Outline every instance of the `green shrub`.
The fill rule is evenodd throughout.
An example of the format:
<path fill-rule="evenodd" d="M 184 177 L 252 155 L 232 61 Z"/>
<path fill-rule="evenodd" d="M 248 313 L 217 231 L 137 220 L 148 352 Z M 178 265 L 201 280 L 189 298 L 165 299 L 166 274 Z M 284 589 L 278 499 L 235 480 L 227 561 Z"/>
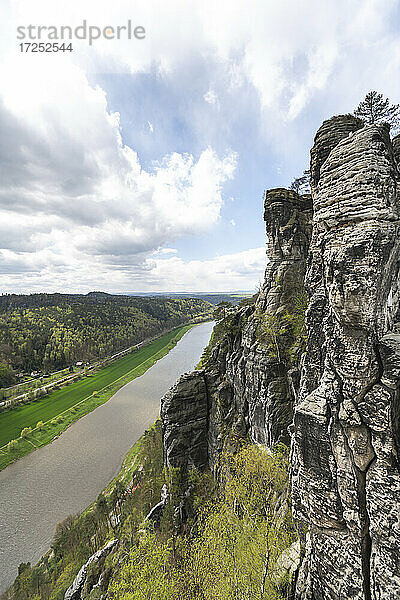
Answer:
<path fill-rule="evenodd" d="M 217 489 L 210 473 L 190 472 L 189 477 L 192 499 L 192 510 L 196 516 L 192 528 L 190 520 L 186 525 L 191 537 L 175 535 L 174 516 L 176 504 L 172 501 L 164 512 L 169 512 L 171 527 L 161 527 L 161 534 L 142 526 L 143 532 L 130 547 L 130 552 L 122 567 L 113 574 L 108 592 L 110 599 L 128 598 L 134 600 L 150 597 L 175 600 L 226 600 L 250 598 L 257 600 L 282 600 L 288 597 L 292 577 L 283 564 L 281 557 L 298 537 L 290 509 L 287 448 L 277 448 L 272 454 L 254 445 L 246 444 L 235 454 L 223 454 L 220 466 L 221 478 Z M 165 474 L 171 500 L 181 501 L 177 470 L 169 469 Z"/>
<path fill-rule="evenodd" d="M 18 441 L 16 439 L 12 439 L 7 445 L 7 449 L 10 451 L 14 451 L 16 449 L 18 445 Z"/>
<path fill-rule="evenodd" d="M 38 421 L 37 426 L 36 424 L 36 428 L 40 431 L 44 428 L 44 424 L 43 421 Z"/>
<path fill-rule="evenodd" d="M 21 436 L 22 438 L 26 438 L 31 434 L 32 430 L 32 428 L 30 427 L 25 427 L 21 432 Z"/>

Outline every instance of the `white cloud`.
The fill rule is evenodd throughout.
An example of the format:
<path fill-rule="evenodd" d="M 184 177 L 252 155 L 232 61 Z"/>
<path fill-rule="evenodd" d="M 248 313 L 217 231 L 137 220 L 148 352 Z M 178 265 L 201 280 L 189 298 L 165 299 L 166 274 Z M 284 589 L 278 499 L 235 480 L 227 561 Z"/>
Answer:
<path fill-rule="evenodd" d="M 212 291 L 231 291 L 239 289 L 254 290 L 258 282 L 263 276 L 266 265 L 266 252 L 264 246 L 237 253 L 218 256 L 208 260 L 197 260 L 185 261 L 177 256 L 165 259 L 149 259 L 150 269 L 147 275 L 148 281 L 160 286 L 160 289 L 169 289 L 172 281 L 174 290 L 181 291 L 201 291 L 205 290 Z"/>
<path fill-rule="evenodd" d="M 301 2 L 265 0 L 205 0 L 201 3 L 190 0 L 171 0 L 167 3 L 149 0 L 145 3 L 136 3 L 133 11 L 131 0 L 122 0 L 112 3 L 102 0 L 86 0 L 81 13 L 73 3 L 57 3 L 52 0 L 13 0 L 12 11 L 4 11 L 3 20 L 4 35 L 0 40 L 0 47 L 7 43 L 8 60 L 15 70 L 23 62 L 40 60 L 45 71 L 54 58 L 56 68 L 61 66 L 59 55 L 42 57 L 24 55 L 19 52 L 13 34 L 17 25 L 31 23 L 80 25 L 84 18 L 91 24 L 125 24 L 128 19 L 145 26 L 147 33 L 145 40 L 97 40 L 90 48 L 85 41 L 74 42 L 74 52 L 67 58 L 91 73 L 146 73 L 155 68 L 162 78 L 179 78 L 183 64 L 195 64 L 201 56 L 210 66 L 208 89 L 202 99 L 218 107 L 223 106 L 223 96 L 242 85 L 250 85 L 258 96 L 261 112 L 260 130 L 268 141 L 278 147 L 285 159 L 304 150 L 304 143 L 309 144 L 312 136 L 306 134 L 301 119 L 307 109 L 312 107 L 316 123 L 332 114 L 351 111 L 370 88 L 381 90 L 395 101 L 400 97 L 400 79 L 393 76 L 399 65 L 399 36 L 393 27 L 397 0 L 325 0 L 322 9 L 320 0 L 305 0 Z M 213 79 L 213 71 L 222 67 L 227 80 Z M 19 78 L 22 92 L 33 87 Z M 225 112 L 225 127 L 235 127 Z M 197 73 L 189 69 L 192 79 L 196 81 Z"/>
<path fill-rule="evenodd" d="M 58 260 L 46 249 L 26 256 L 5 250 L 0 251 L 0 275 L 3 281 L 2 292 L 44 291 L 51 292 L 71 291 L 79 293 L 86 293 L 94 289 L 102 289 L 112 292 L 157 291 L 213 291 L 254 290 L 258 282 L 262 279 L 266 265 L 266 255 L 264 246 L 237 253 L 219 256 L 206 260 L 184 260 L 171 251 L 172 256 L 167 252 L 154 253 L 150 255 L 143 254 L 141 260 L 132 261 L 129 257 L 124 263 L 119 258 L 116 266 L 111 262 L 106 264 L 96 256 L 88 263 L 78 251 L 73 250 L 66 265 L 63 254 L 59 255 Z"/>
<path fill-rule="evenodd" d="M 170 254 L 176 254 L 178 253 L 177 249 L 173 248 L 162 248 L 158 250 L 153 254 L 159 254 L 163 255 Z"/>
<path fill-rule="evenodd" d="M 301 120 L 309 107 L 319 99 L 319 110 L 324 116 L 350 110 L 370 87 L 380 90 L 397 102 L 400 96 L 400 79 L 394 76 L 400 66 L 400 41 L 389 20 L 397 0 L 325 0 L 306 0 L 302 2 L 262 0 L 210 1 L 170 0 L 167 4 L 152 0 L 132 6 L 132 1 L 87 0 L 78 12 L 76 4 L 48 0 L 15 0 L 3 3 L 0 42 L 0 202 L 2 262 L 3 288 L 38 289 L 92 288 L 96 280 L 115 290 L 134 287 L 132 282 L 160 276 L 160 287 L 165 286 L 169 272 L 185 289 L 184 276 L 201 290 L 224 281 L 220 289 L 244 287 L 238 279 L 252 278 L 254 250 L 203 261 L 185 262 L 177 256 L 155 259 L 157 251 L 175 243 L 177 238 L 207 231 L 220 220 L 224 184 L 233 177 L 238 157 L 232 149 L 218 154 L 206 144 L 197 154 L 170 151 L 159 163 L 145 169 L 134 149 L 125 143 L 118 113 L 111 113 L 104 90 L 88 84 L 90 73 L 149 73 L 153 68 L 162 77 L 188 85 L 196 81 L 197 71 L 187 68 L 191 81 L 179 80 L 183 65 L 197 65 L 203 60 L 208 66 L 206 85 L 198 93 L 200 105 L 206 102 L 221 109 L 221 135 L 237 126 L 233 93 L 250 86 L 259 106 L 254 111 L 267 140 L 289 156 L 305 150 L 304 137 L 312 138 Z M 95 25 L 123 25 L 129 19 L 147 28 L 146 41 L 97 41 L 90 49 L 86 42 L 73 42 L 74 52 L 51 54 L 20 53 L 14 28 L 25 23 L 81 25 L 83 18 Z M 159 131 L 157 116 L 145 117 L 152 144 Z M 229 91 L 232 110 L 224 106 L 224 98 Z M 203 116 L 194 111 L 192 117 L 201 125 Z M 242 263 L 249 267 L 249 274 L 238 267 Z"/>
<path fill-rule="evenodd" d="M 315 92 L 324 89 L 333 70 L 338 54 L 338 47 L 334 44 L 325 44 L 310 53 L 308 57 L 308 71 L 305 80 L 295 87 L 294 92 L 290 100 L 289 107 L 287 115 L 290 120 L 295 118 L 299 115 Z"/>
<path fill-rule="evenodd" d="M 218 103 L 218 97 L 214 90 L 210 89 L 204 94 L 204 96 L 203 97 L 206 102 L 213 105 L 217 105 Z"/>
<path fill-rule="evenodd" d="M 73 269 L 102 276 L 108 270 L 130 266 L 143 268 L 146 255 L 181 236 L 205 232 L 218 222 L 223 201 L 222 189 L 225 182 L 233 177 L 238 156 L 231 151 L 221 158 L 210 148 L 205 148 L 196 159 L 190 154 L 173 153 L 166 156 L 150 170 L 143 169 L 135 151 L 123 143 L 118 113 L 109 113 L 106 97 L 102 89 L 90 86 L 81 68 L 66 60 L 61 68 L 52 62 L 45 72 L 36 62 L 20 65 L 17 79 L 8 63 L 0 65 L 0 73 L 3 83 L 0 111 L 0 129 L 12 126 L 11 133 L 0 142 L 0 165 L 4 170 L 0 192 L 0 216 L 6 225 L 0 244 L 3 249 L 3 272 L 26 272 L 48 273 L 62 265 L 65 275 L 63 286 L 74 285 L 75 279 L 70 277 Z M 22 94 L 21 80 L 32 87 L 32 94 Z M 8 155 L 13 157 L 13 163 L 4 168 Z M 55 280 L 63 280 L 60 272 Z"/>
<path fill-rule="evenodd" d="M 161 72 L 170 73 L 181 64 L 182 58 L 201 55 L 224 62 L 232 72 L 232 84 L 244 76 L 250 80 L 259 93 L 261 104 L 266 110 L 273 110 L 294 118 L 321 89 L 344 71 L 350 62 L 353 68 L 371 62 L 376 71 L 376 78 L 383 80 L 379 72 L 387 63 L 396 60 L 390 50 L 395 49 L 398 37 L 390 28 L 391 11 L 397 6 L 396 0 L 325 0 L 322 10 L 320 0 L 305 0 L 296 3 L 291 0 L 237 0 L 233 3 L 229 0 L 205 0 L 201 3 L 185 0 L 173 0 L 161 4 L 156 0 L 149 0 L 145 3 L 137 3 L 133 12 L 130 0 L 122 0 L 112 3 L 105 0 L 86 0 L 84 11 L 78 11 L 72 3 L 56 3 L 52 0 L 13 0 L 12 11 L 4 15 L 5 40 L 10 40 L 10 34 L 18 24 L 36 23 L 80 25 L 84 18 L 91 24 L 125 24 L 128 19 L 145 26 L 147 33 L 145 40 L 97 40 L 90 49 L 86 42 L 75 41 L 76 50 L 70 58 L 89 71 L 132 72 L 145 72 L 158 63 Z M 214 104 L 219 96 L 211 85 L 203 99 Z M 377 53 L 377 46 L 386 47 L 386 62 Z M 15 49 L 14 60 L 18 59 L 18 50 L 14 40 L 8 43 Z M 399 90 L 399 83 L 391 82 L 390 87 Z M 46 56 L 46 70 L 52 57 Z M 333 90 L 332 94 L 340 96 L 340 90 Z M 61 64 L 57 56 L 56 65 Z M 31 57 L 22 56 L 25 61 Z"/>

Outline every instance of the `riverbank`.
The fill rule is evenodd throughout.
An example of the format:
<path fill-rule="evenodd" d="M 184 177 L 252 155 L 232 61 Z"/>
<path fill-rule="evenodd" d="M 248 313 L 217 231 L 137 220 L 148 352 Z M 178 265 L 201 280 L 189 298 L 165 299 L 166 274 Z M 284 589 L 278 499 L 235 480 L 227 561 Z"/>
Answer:
<path fill-rule="evenodd" d="M 179 598 L 183 600 L 215 599 L 215 589 L 219 598 L 234 597 L 238 581 L 244 598 L 249 590 L 256 598 L 264 585 L 265 592 L 260 596 L 281 600 L 288 597 L 292 577 L 298 563 L 298 533 L 290 511 L 289 478 L 287 452 L 283 447 L 272 452 L 243 440 L 224 455 L 221 465 L 228 476 L 217 485 L 210 471 L 191 471 L 189 488 L 182 481 L 176 469 L 164 469 L 161 421 L 157 420 L 128 452 L 118 474 L 90 506 L 79 515 L 70 515 L 57 525 L 51 548 L 33 567 L 27 563 L 20 565 L 18 578 L 0 600 L 62 600 L 67 597 L 90 600 L 140 598 L 154 598 Z M 168 489 L 168 499 L 161 512 L 159 501 L 164 491 Z M 177 509 L 184 510 L 184 523 L 178 521 Z M 269 517 L 278 511 L 282 518 L 276 523 Z M 232 539 L 236 541 L 237 553 L 232 555 Z M 156 504 L 158 517 L 154 518 Z"/>
<path fill-rule="evenodd" d="M 154 363 L 167 354 L 194 324 L 187 324 L 160 337 L 146 346 L 116 361 L 110 365 L 67 387 L 51 393 L 47 397 L 0 414 L 0 471 L 8 465 L 40 447 L 45 446 L 57 437 L 73 423 L 109 400 L 116 391 L 148 370 Z M 22 436 L 20 433 L 27 428 Z"/>
<path fill-rule="evenodd" d="M 63 598 L 66 590 L 73 582 L 80 568 L 93 553 L 115 537 L 122 514 L 130 514 L 130 526 L 133 531 L 159 498 L 163 481 L 163 462 L 161 424 L 158 419 L 138 440 L 128 451 L 118 473 L 96 500 L 79 515 L 70 515 L 57 525 L 51 550 L 44 555 L 34 567 L 25 562 L 20 565 L 20 574 L 12 588 L 0 598 L 5 600 L 16 595 L 17 598 L 42 597 L 34 594 L 48 590 L 48 599 L 55 600 Z"/>
<path fill-rule="evenodd" d="M 104 404 L 78 420 L 52 442 L 25 456 L 0 472 L 0 565 L 0 595 L 11 585 L 18 573 L 18 567 L 22 562 L 35 564 L 51 547 L 56 525 L 70 514 L 83 513 L 120 471 L 124 457 L 132 446 L 159 417 L 160 400 L 180 375 L 193 369 L 198 362 L 211 334 L 213 323 L 204 323 L 190 329 L 172 349 L 143 374 L 122 387 Z M 143 501 L 153 504 L 159 501 L 150 492 Z"/>

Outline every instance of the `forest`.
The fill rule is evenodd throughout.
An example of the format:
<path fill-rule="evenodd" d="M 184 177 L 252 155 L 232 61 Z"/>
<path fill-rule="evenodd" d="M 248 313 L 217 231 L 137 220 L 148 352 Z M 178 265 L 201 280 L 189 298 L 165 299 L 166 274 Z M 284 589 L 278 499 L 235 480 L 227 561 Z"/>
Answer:
<path fill-rule="evenodd" d="M 190 298 L 176 299 L 111 295 L 99 292 L 92 292 L 86 295 L 45 294 L 17 295 L 13 294 L 0 296 L 0 387 L 9 386 L 18 381 L 18 374 L 37 370 L 45 373 L 71 365 L 78 361 L 90 361 L 109 355 L 192 319 L 211 315 L 214 307 L 203 300 Z"/>

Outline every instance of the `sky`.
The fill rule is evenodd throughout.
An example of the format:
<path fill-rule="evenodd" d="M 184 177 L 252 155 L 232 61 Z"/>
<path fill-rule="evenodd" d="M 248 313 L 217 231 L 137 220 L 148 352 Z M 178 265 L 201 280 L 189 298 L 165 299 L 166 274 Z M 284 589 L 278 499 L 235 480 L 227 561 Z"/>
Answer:
<path fill-rule="evenodd" d="M 388 0 L 201 0 L 112 0 L 1 0 L 0 9 L 0 293 L 64 292 L 81 293 L 98 290 L 114 293 L 255 290 L 262 279 L 266 264 L 263 195 L 265 188 L 286 187 L 307 168 L 314 134 L 325 118 L 352 111 L 372 88 L 400 103 L 400 1 Z M 130 22 L 145 29 L 145 39 L 72 40 L 72 52 L 21 52 L 17 26 L 80 26 L 85 19 L 88 25 L 118 27 Z"/>

